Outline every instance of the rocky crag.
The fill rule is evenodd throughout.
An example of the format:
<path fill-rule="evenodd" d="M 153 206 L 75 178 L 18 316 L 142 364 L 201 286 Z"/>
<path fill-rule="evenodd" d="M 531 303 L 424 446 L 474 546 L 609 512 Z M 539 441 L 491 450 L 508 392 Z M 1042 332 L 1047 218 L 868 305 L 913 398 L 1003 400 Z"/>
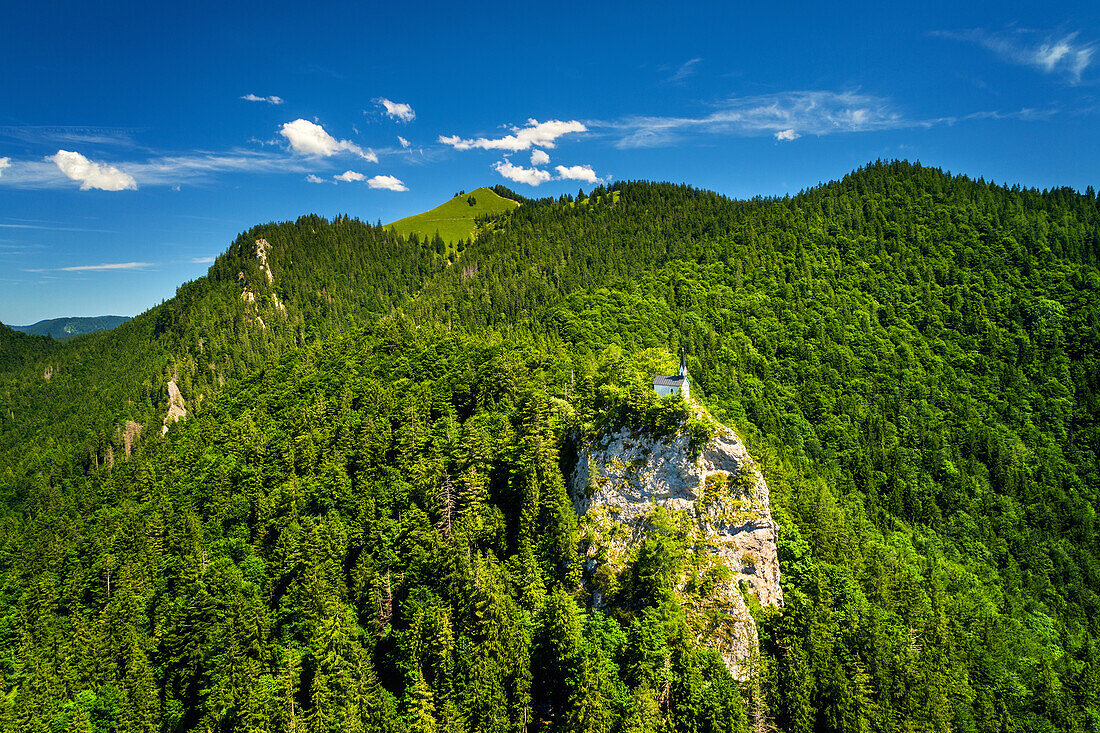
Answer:
<path fill-rule="evenodd" d="M 704 446 L 693 452 L 690 437 L 682 431 L 671 436 L 655 437 L 629 427 L 599 435 L 579 452 L 577 466 L 570 477 L 570 493 L 582 522 L 588 549 L 588 571 L 604 562 L 616 574 L 628 563 L 658 507 L 668 510 L 679 522 L 691 559 L 677 591 L 702 643 L 719 651 L 736 678 L 751 678 L 758 649 L 756 626 L 744 597 L 752 593 L 762 606 L 783 604 L 777 555 L 777 531 L 770 512 L 768 487 L 740 438 L 731 430 L 720 426 Z M 599 592 L 594 593 L 594 605 L 603 604 Z M 709 583 L 698 583 L 700 576 L 712 579 Z"/>
<path fill-rule="evenodd" d="M 166 386 L 169 398 L 169 401 L 167 413 L 163 420 L 162 430 L 162 434 L 167 434 L 170 424 L 187 417 L 187 412 L 184 400 L 176 382 L 175 377 L 167 382 Z"/>
<path fill-rule="evenodd" d="M 266 288 L 269 292 L 271 300 L 277 310 L 285 315 L 286 307 L 272 288 L 275 279 L 268 260 L 268 254 L 271 249 L 270 243 L 264 238 L 255 240 L 254 259 L 259 262 L 261 270 L 266 279 Z M 243 270 L 237 274 L 238 283 L 242 286 L 241 299 L 251 307 L 249 319 L 258 323 L 262 328 L 266 329 L 267 325 L 260 314 L 260 304 L 263 300 L 263 295 L 258 295 L 256 290 L 247 281 Z M 263 289 L 263 283 L 260 283 L 258 289 Z"/>

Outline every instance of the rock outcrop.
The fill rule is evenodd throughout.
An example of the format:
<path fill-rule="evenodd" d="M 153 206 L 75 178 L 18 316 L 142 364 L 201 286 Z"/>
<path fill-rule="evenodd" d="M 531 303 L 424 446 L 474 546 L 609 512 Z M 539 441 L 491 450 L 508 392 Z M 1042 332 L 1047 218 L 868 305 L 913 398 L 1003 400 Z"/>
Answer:
<path fill-rule="evenodd" d="M 162 434 L 167 434 L 169 424 L 174 422 L 187 416 L 187 412 L 183 398 L 175 379 L 167 381 L 167 389 L 169 397 L 169 405 L 167 413 L 163 421 Z"/>
<path fill-rule="evenodd" d="M 266 239 L 262 239 L 255 240 L 255 258 L 259 261 L 264 272 L 265 272 L 268 284 L 273 284 L 274 278 L 268 262 L 268 252 L 271 246 Z"/>
<path fill-rule="evenodd" d="M 271 287 L 274 282 L 274 275 L 269 264 L 268 255 L 272 245 L 265 239 L 255 239 L 253 256 L 259 263 L 267 282 L 267 289 L 275 309 L 284 315 L 286 314 L 286 307 Z M 241 298 L 251 309 L 251 319 L 258 323 L 262 328 L 266 329 L 266 324 L 260 314 L 260 306 L 264 299 L 264 295 L 258 294 L 256 290 L 263 291 L 262 284 L 254 290 L 247 281 L 243 271 L 239 271 L 237 277 L 238 282 L 242 287 Z"/>
<path fill-rule="evenodd" d="M 693 458 L 688 434 L 682 433 L 659 439 L 628 428 L 601 436 L 580 451 L 577 466 L 570 478 L 570 494 L 584 523 L 584 535 L 589 544 L 589 571 L 601 560 L 617 573 L 630 560 L 631 553 L 645 533 L 653 512 L 659 506 L 675 513 L 684 528 L 690 551 L 695 553 L 694 573 L 708 572 L 713 579 L 703 594 L 687 588 L 700 586 L 687 575 L 680 581 L 680 596 L 703 644 L 718 650 L 737 679 L 750 678 L 758 648 L 757 630 L 741 590 L 753 593 L 762 606 L 783 604 L 777 553 L 777 529 L 771 517 L 767 485 L 740 438 L 731 430 L 722 427 Z"/>

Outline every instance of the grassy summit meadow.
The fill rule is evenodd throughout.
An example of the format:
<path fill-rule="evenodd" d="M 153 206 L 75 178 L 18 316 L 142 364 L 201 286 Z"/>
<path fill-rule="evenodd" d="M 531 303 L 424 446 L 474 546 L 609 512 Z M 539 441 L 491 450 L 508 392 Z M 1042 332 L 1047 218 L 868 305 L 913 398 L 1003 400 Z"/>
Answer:
<path fill-rule="evenodd" d="M 460 193 L 450 200 L 428 211 L 401 219 L 385 226 L 406 237 L 414 233 L 422 237 L 432 237 L 438 232 L 441 238 L 448 244 L 454 244 L 461 240 L 473 238 L 476 217 L 501 213 L 519 206 L 518 202 L 501 196 L 489 188 L 481 187 L 469 192 Z"/>

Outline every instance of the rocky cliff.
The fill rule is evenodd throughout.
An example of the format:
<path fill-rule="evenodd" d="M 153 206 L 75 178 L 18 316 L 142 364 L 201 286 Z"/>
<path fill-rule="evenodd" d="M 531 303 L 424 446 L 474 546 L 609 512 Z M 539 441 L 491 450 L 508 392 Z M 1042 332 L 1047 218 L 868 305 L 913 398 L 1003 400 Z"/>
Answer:
<path fill-rule="evenodd" d="M 583 534 L 588 546 L 589 572 L 603 562 L 616 574 L 630 561 L 631 553 L 646 532 L 652 513 L 661 506 L 678 519 L 692 561 L 678 588 L 680 598 L 699 635 L 699 641 L 720 651 L 734 675 L 743 680 L 751 675 L 758 646 L 756 627 L 743 595 L 750 592 L 762 606 L 783 604 L 776 545 L 777 531 L 770 513 L 768 487 L 741 440 L 732 430 L 722 427 L 693 456 L 689 436 L 682 432 L 668 437 L 654 437 L 628 427 L 598 436 L 580 451 L 577 466 L 570 477 L 570 492 L 579 515 L 583 517 Z M 603 603 L 598 591 L 594 593 L 594 604 Z M 711 582 L 698 582 L 705 575 Z"/>
<path fill-rule="evenodd" d="M 162 430 L 162 434 L 167 434 L 170 424 L 187 417 L 187 412 L 184 400 L 176 382 L 174 378 L 167 382 L 166 388 L 168 392 L 169 400 L 168 410 L 166 415 L 163 420 Z"/>

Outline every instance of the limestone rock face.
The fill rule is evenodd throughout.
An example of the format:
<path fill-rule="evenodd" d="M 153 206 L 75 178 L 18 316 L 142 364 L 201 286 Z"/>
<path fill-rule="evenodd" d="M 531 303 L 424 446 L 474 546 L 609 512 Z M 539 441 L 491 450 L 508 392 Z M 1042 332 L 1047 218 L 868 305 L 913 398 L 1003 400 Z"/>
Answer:
<path fill-rule="evenodd" d="M 273 283 L 274 277 L 272 272 L 268 263 L 268 252 L 271 246 L 266 239 L 259 239 L 255 241 L 255 257 L 260 263 L 269 284 Z"/>
<path fill-rule="evenodd" d="M 269 263 L 268 255 L 272 247 L 266 239 L 256 239 L 254 245 L 254 257 L 259 263 L 267 282 L 267 295 L 264 294 L 265 289 L 262 282 L 253 289 L 247 281 L 243 271 L 238 272 L 237 281 L 242 287 L 241 298 L 249 308 L 246 311 L 248 321 L 254 321 L 266 330 L 266 324 L 260 314 L 261 306 L 266 303 L 266 298 L 268 294 L 276 311 L 286 315 L 286 306 L 270 286 L 274 284 L 274 276 Z"/>
<path fill-rule="evenodd" d="M 756 627 L 741 592 L 742 586 L 756 596 L 762 606 L 783 604 L 777 553 L 777 530 L 770 513 L 768 487 L 739 436 L 724 427 L 693 458 L 687 434 L 657 438 L 626 428 L 597 438 L 580 452 L 577 466 L 569 478 L 571 499 L 583 521 L 585 538 L 589 543 L 590 570 L 599 556 L 617 573 L 625 563 L 633 547 L 644 537 L 650 516 L 658 505 L 677 514 L 696 558 L 694 568 L 709 567 L 716 581 L 706 593 L 680 592 L 688 617 L 698 619 L 699 642 L 719 650 L 736 678 L 749 678 L 758 648 Z M 680 591 L 700 586 L 686 575 L 680 583 Z"/>
<path fill-rule="evenodd" d="M 163 422 L 162 431 L 162 435 L 167 433 L 169 424 L 187 416 L 187 412 L 182 395 L 175 380 L 168 380 L 167 389 L 169 397 L 169 405 L 168 410 Z"/>

